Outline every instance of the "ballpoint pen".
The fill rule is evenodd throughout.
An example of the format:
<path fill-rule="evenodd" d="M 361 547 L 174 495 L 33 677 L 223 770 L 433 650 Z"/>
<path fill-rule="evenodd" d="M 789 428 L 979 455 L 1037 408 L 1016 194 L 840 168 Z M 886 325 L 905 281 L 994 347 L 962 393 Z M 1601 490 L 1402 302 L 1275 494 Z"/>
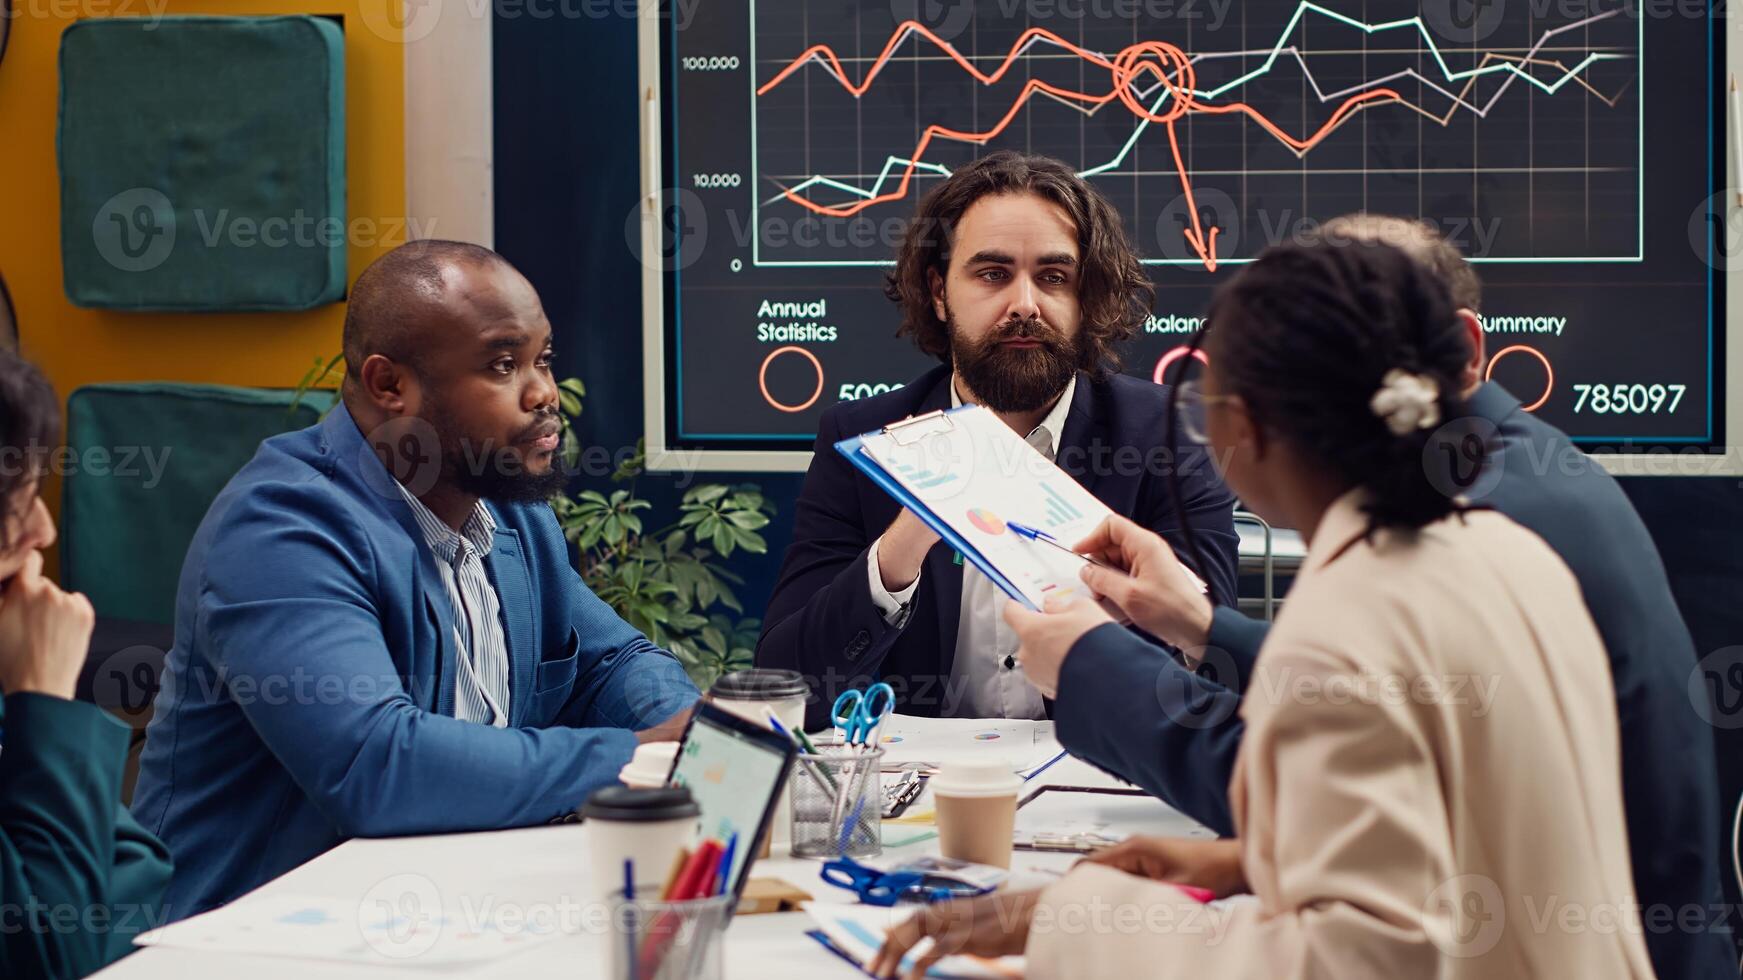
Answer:
<path fill-rule="evenodd" d="M 767 720 L 775 732 L 801 748 L 801 755 L 818 756 L 815 748 L 809 745 L 809 740 L 804 738 L 803 733 L 787 729 L 771 710 L 767 715 Z M 799 764 L 827 795 L 833 796 L 838 788 L 830 773 L 820 767 L 813 768 L 800 758 Z"/>
<path fill-rule="evenodd" d="M 1089 556 L 1078 553 L 1062 544 L 1048 532 L 1012 521 L 1007 521 L 1006 526 L 1020 537 L 1045 544 L 1090 564 L 1105 568 L 1110 567 Z"/>

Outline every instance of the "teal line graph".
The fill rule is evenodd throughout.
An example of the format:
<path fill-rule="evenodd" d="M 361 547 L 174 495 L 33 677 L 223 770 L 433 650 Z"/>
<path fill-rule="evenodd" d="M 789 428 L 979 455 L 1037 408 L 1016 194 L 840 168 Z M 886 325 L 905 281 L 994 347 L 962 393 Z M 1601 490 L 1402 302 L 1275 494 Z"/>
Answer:
<path fill-rule="evenodd" d="M 1191 90 L 1196 98 L 1214 99 L 1270 72 L 1282 56 L 1293 55 L 1321 104 L 1404 77 L 1414 78 L 1450 99 L 1455 107 L 1484 118 L 1517 78 L 1549 95 L 1556 95 L 1595 63 L 1636 58 L 1637 54 L 1591 52 L 1548 82 L 1507 59 L 1465 70 L 1454 70 L 1419 16 L 1369 24 L 1308 0 L 1302 0 L 1270 49 L 1193 54 L 1193 64 L 1212 59 L 1265 54 L 1264 60 L 1254 69 L 1214 87 Z M 1507 76 L 1482 106 L 1469 101 L 1410 68 L 1334 92 L 1323 91 L 1299 51 L 1286 42 L 1309 12 L 1372 35 L 1380 32 L 1415 29 L 1446 82 L 1470 81 L 1480 76 L 1500 74 Z M 869 187 L 859 187 L 824 175 L 814 175 L 773 197 L 762 199 L 752 190 L 753 227 L 760 227 L 759 209 L 814 187 L 825 187 L 866 200 L 877 198 L 892 175 L 908 169 L 948 177 L 950 169 L 940 164 L 890 154 Z M 1637 89 L 1636 236 L 1634 255 L 1558 257 L 1473 256 L 1473 262 L 1637 262 L 1643 259 L 1644 216 L 1637 213 L 1643 206 L 1644 99 Z M 1096 177 L 1121 167 L 1152 125 L 1150 119 L 1140 119 L 1116 154 L 1105 162 L 1079 171 L 1080 177 Z M 826 266 L 890 266 L 891 260 L 772 260 L 762 258 L 760 235 L 753 239 L 753 265 L 785 267 Z M 1624 13 L 1620 7 L 1546 30 L 1518 61 L 1528 64 L 1553 37 Z M 752 166 L 759 169 L 757 144 L 761 136 L 755 125 L 758 80 L 753 72 L 750 84 L 753 127 Z M 1164 91 L 1148 106 L 1151 116 L 1160 113 L 1171 95 L 1159 81 L 1148 90 L 1133 92 L 1142 99 L 1160 87 Z M 1202 262 L 1194 258 L 1145 258 L 1145 264 L 1195 266 Z M 888 49 L 915 35 L 913 27 L 904 27 Z M 1044 39 L 1032 39 L 1007 57 L 1013 60 Z M 829 74 L 848 85 L 820 56 L 811 56 Z M 1643 42 L 1643 18 L 1636 16 L 1636 48 Z M 1224 264 L 1243 264 L 1252 259 L 1232 256 L 1217 260 Z M 754 59 L 756 0 L 750 4 Z M 861 83 L 869 86 L 875 66 Z M 1067 101 L 1043 92 L 1063 105 Z M 1072 107 L 1088 115 L 1096 111 Z"/>

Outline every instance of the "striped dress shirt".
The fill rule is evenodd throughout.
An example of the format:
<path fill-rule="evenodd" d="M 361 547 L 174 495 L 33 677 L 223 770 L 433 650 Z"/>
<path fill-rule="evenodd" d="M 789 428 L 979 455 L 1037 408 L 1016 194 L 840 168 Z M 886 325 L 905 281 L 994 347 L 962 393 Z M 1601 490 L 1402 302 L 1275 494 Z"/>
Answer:
<path fill-rule="evenodd" d="M 497 592 L 487 576 L 483 558 L 489 554 L 494 541 L 495 521 L 481 500 L 457 533 L 403 486 L 398 484 L 434 557 L 452 606 L 456 646 L 455 718 L 506 728 L 509 715 L 509 661 Z"/>

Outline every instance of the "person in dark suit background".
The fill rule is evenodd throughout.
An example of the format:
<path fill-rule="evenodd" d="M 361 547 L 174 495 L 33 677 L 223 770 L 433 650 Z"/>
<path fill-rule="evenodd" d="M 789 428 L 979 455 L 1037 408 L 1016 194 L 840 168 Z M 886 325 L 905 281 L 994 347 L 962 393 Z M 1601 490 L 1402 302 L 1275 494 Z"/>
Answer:
<path fill-rule="evenodd" d="M 1719 912 L 1719 809 L 1712 733 L 1688 701 L 1687 684 L 1696 664 L 1693 642 L 1673 599 L 1661 559 L 1645 527 L 1616 481 L 1557 429 L 1529 413 L 1501 385 L 1485 381 L 1480 281 L 1461 254 L 1430 226 L 1403 218 L 1358 214 L 1331 220 L 1322 229 L 1329 241 L 1379 241 L 1401 248 L 1446 280 L 1469 339 L 1470 357 L 1464 379 L 1468 415 L 1443 427 L 1441 438 L 1454 448 L 1468 435 L 1485 440 L 1488 455 L 1478 472 L 1448 475 L 1443 489 L 1500 512 L 1543 538 L 1573 573 L 1608 653 L 1618 712 L 1625 812 L 1634 881 L 1655 974 L 1665 980 L 1736 976 L 1729 929 Z M 1167 652 L 1118 627 L 1098 627 L 1064 648 L 1025 633 L 1023 666 L 1060 692 L 1054 713 L 1065 748 L 1132 781 L 1223 834 L 1233 829 L 1228 787 L 1245 726 L 1237 709 L 1269 625 L 1175 585 L 1171 578 L 1148 570 L 1170 562 L 1169 543 L 1117 517 L 1078 547 L 1132 574 L 1086 569 L 1086 582 L 1140 627 L 1215 669 L 1194 674 Z M 1191 867 L 1213 881 L 1235 850 L 1172 840 L 1147 857 L 1147 867 Z"/>
<path fill-rule="evenodd" d="M 876 676 L 896 688 L 900 711 L 931 716 L 1044 717 L 1045 700 L 1016 667 L 1016 639 L 999 617 L 1004 594 L 838 453 L 833 443 L 914 416 L 967 403 L 984 405 L 1115 511 L 1173 539 L 1182 513 L 1204 545 L 1206 567 L 1194 569 L 1220 604 L 1235 601 L 1233 501 L 1200 447 L 1164 445 L 1167 388 L 1116 373 L 1119 347 L 1151 311 L 1153 290 L 1111 204 L 1066 165 L 1046 158 L 1002 151 L 960 169 L 924 197 L 885 288 L 903 315 L 898 332 L 943 363 L 899 390 L 826 410 L 796 510 L 795 534 L 768 607 L 756 655 L 758 666 L 798 670 L 818 695 L 808 706 L 807 727 L 822 727 L 837 692 Z M 1181 500 L 1172 499 L 1168 468 L 1180 469 Z"/>
<path fill-rule="evenodd" d="M 119 800 L 130 729 L 95 705 L 72 700 L 94 625 L 93 607 L 82 594 L 64 592 L 42 576 L 42 550 L 53 544 L 57 530 L 38 492 L 47 457 L 58 441 L 59 413 L 55 391 L 34 367 L 9 352 L 0 352 L 0 615 L 0 691 L 4 692 L 0 757 L 0 976 L 11 978 L 78 978 L 129 952 L 132 936 L 166 919 L 160 900 L 172 874 L 168 850 L 134 821 Z"/>

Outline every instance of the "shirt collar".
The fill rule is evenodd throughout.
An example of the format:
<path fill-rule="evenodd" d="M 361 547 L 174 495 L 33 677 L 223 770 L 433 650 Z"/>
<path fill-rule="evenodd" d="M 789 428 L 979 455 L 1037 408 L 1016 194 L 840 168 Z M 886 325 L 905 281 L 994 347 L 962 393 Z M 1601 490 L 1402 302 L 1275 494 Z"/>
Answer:
<path fill-rule="evenodd" d="M 403 485 L 396 480 L 395 484 L 409 505 L 427 544 L 437 556 L 452 565 L 458 552 L 459 544 L 463 540 L 481 557 L 487 556 L 492 548 L 496 523 L 483 501 L 479 500 L 458 533 L 446 524 Z"/>
<path fill-rule="evenodd" d="M 1332 502 L 1321 517 L 1308 548 L 1308 554 L 1297 576 L 1303 576 L 1331 564 L 1348 552 L 1355 543 L 1367 534 L 1371 521 L 1363 506 L 1371 500 L 1371 492 L 1358 486 L 1347 491 Z"/>
<path fill-rule="evenodd" d="M 1074 395 L 1077 378 L 1074 372 L 1066 387 L 1052 408 L 1036 427 L 1025 436 L 1025 441 L 1050 456 L 1056 456 L 1060 440 Z M 956 384 L 954 373 L 949 380 L 951 407 L 956 408 L 963 405 Z"/>

